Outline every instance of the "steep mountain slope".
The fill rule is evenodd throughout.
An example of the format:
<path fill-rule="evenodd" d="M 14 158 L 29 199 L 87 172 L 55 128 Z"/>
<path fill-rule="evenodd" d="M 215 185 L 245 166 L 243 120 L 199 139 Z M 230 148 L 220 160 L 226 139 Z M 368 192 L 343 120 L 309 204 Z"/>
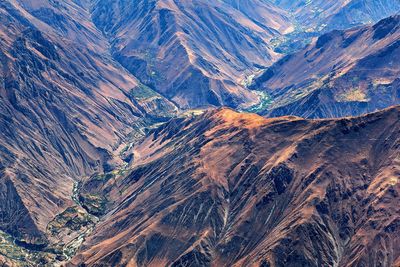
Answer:
<path fill-rule="evenodd" d="M 88 266 L 376 266 L 390 266 L 400 259 L 400 212 L 398 203 L 400 190 L 400 106 L 357 118 L 332 120 L 307 120 L 295 117 L 268 119 L 255 115 L 237 113 L 229 109 L 207 112 L 199 117 L 173 120 L 161 128 L 156 130 L 133 150 L 134 160 L 131 171 L 126 175 L 98 186 L 115 203 L 70 264 L 77 265 L 83 262 Z M 90 179 L 83 188 L 95 188 L 96 181 Z"/>
<path fill-rule="evenodd" d="M 296 20 L 299 27 L 307 31 L 324 31 L 336 29 L 345 29 L 354 26 L 376 22 L 382 19 L 400 12 L 400 1 L 396 0 L 327 0 L 302 0 L 298 1 L 284 0 L 270 0 L 276 5 L 290 12 Z"/>
<path fill-rule="evenodd" d="M 273 41 L 274 50 L 279 53 L 288 54 L 298 51 L 311 42 L 312 38 L 318 37 L 322 34 L 332 30 L 345 29 L 366 24 L 373 24 L 384 18 L 400 13 L 400 1 L 396 0 L 340 0 L 336 1 L 328 0 L 300 0 L 296 1 L 278 0 L 270 0 L 271 3 L 287 11 L 288 15 L 294 26 L 292 32 L 283 36 L 277 36 Z"/>
<path fill-rule="evenodd" d="M 266 113 L 273 116 L 292 114 L 305 117 L 318 118 L 357 115 L 383 108 L 400 103 L 400 16 L 394 16 L 383 20 L 372 26 L 359 27 L 344 31 L 333 31 L 323 35 L 308 46 L 296 53 L 285 57 L 275 64 L 254 80 L 253 88 L 267 92 L 271 97 L 271 103 Z"/>
<path fill-rule="evenodd" d="M 107 50 L 108 43 L 101 36 L 90 21 L 89 12 L 72 1 L 0 1 L 0 219 L 0 235 L 7 234 L 15 239 L 15 244 L 35 249 L 43 249 L 51 241 L 47 232 L 48 223 L 59 213 L 74 204 L 71 198 L 73 183 L 81 177 L 120 164 L 117 159 L 113 159 L 112 151 L 131 135 L 136 133 L 136 129 L 147 122 L 156 121 L 175 112 L 175 106 L 163 97 L 142 85 L 111 58 Z M 56 244 L 61 244 L 63 240 L 55 237 Z"/>
<path fill-rule="evenodd" d="M 269 43 L 272 37 L 291 30 L 291 25 L 284 11 L 265 1 L 260 0 L 240 1 L 235 0 L 213 1 L 200 0 L 196 1 L 181 0 L 121 1 L 101 0 L 95 2 L 92 14 L 94 23 L 108 36 L 112 43 L 113 57 L 142 81 L 184 108 L 197 107 L 208 105 L 220 106 L 221 105 L 236 106 L 257 102 L 258 96 L 244 88 L 245 77 L 275 61 L 279 56 L 271 50 Z"/>

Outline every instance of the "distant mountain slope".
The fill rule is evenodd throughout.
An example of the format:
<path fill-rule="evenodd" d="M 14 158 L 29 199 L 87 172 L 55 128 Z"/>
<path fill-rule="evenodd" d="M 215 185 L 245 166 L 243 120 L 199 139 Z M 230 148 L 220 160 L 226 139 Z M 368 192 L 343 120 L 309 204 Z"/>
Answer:
<path fill-rule="evenodd" d="M 107 51 L 107 42 L 90 21 L 89 12 L 70 1 L 0 1 L 0 218 L 0 235 L 4 232 L 16 239 L 15 244 L 36 248 L 41 248 L 50 242 L 55 242 L 60 246 L 64 240 L 58 237 L 50 241 L 47 228 L 50 221 L 67 207 L 75 204 L 71 199 L 74 181 L 94 172 L 110 168 L 110 164 L 119 164 L 110 153 L 147 121 L 155 121 L 174 114 L 176 107 L 167 100 L 151 90 L 142 86 L 136 79 L 113 60 Z"/>
<path fill-rule="evenodd" d="M 305 30 L 312 31 L 324 31 L 336 29 L 345 29 L 354 26 L 365 24 L 373 23 L 400 12 L 400 1 L 396 0 L 310 0 L 301 0 L 297 1 L 285 0 L 270 0 L 275 4 L 291 13 L 296 20 L 298 25 Z"/>
<path fill-rule="evenodd" d="M 359 27 L 344 31 L 332 31 L 321 36 L 310 45 L 296 53 L 283 58 L 255 79 L 252 87 L 267 92 L 271 97 L 272 102 L 265 113 L 274 116 L 285 115 L 289 114 L 313 118 L 335 117 L 357 115 L 383 108 L 400 103 L 400 16 L 394 16 L 383 20 L 372 26 Z"/>
<path fill-rule="evenodd" d="M 320 36 L 322 34 L 332 30 L 341 30 L 348 29 L 355 26 L 359 26 L 367 24 L 373 24 L 384 18 L 400 13 L 400 1 L 396 0 L 339 0 L 335 1 L 329 0 L 299 0 L 295 1 L 279 0 L 267 0 L 286 11 L 294 27 L 292 32 L 283 36 L 277 36 L 272 43 L 275 51 L 285 54 L 289 54 L 297 51 L 311 42 L 312 38 Z"/>
<path fill-rule="evenodd" d="M 268 119 L 255 115 L 237 113 L 228 109 L 209 112 L 197 118 L 173 120 L 147 137 L 134 151 L 135 160 L 128 174 L 103 185 L 104 191 L 115 203 L 72 262 L 75 266 L 83 262 L 88 266 L 300 266 L 391 266 L 400 258 L 400 212 L 398 202 L 400 190 L 400 107 L 352 119 L 322 120 L 306 120 L 295 117 Z M 97 183 L 93 180 L 86 183 L 88 188 Z"/>
<path fill-rule="evenodd" d="M 244 88 L 245 78 L 275 61 L 279 56 L 272 51 L 269 42 L 273 36 L 290 31 L 292 27 L 284 11 L 265 1 L 260 0 L 238 1 L 234 0 L 216 1 L 201 0 L 197 1 L 180 0 L 122 1 L 101 0 L 95 2 L 92 14 L 94 23 L 110 38 L 114 57 L 144 83 L 172 100 L 181 107 L 186 108 L 210 105 L 218 106 L 225 105 L 236 107 L 243 104 L 257 102 L 258 96 Z"/>

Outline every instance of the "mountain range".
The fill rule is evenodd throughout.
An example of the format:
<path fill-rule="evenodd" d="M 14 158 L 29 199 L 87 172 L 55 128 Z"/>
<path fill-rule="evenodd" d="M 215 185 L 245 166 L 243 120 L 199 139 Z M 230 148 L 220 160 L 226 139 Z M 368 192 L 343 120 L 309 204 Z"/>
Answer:
<path fill-rule="evenodd" d="M 144 83 L 168 98 L 182 108 L 193 108 L 211 105 L 217 106 L 226 105 L 235 107 L 241 104 L 257 102 L 257 95 L 241 86 L 242 81 L 255 70 L 271 65 L 278 57 L 269 44 L 271 38 L 286 31 L 290 31 L 291 24 L 284 12 L 265 1 L 255 0 L 245 1 L 245 5 L 238 1 L 172 1 L 106 1 L 98 2 L 93 11 L 93 20 L 97 27 L 109 37 L 114 58 Z"/>
<path fill-rule="evenodd" d="M 399 192 L 399 47 L 400 3 L 395 0 L 354 1 L 190 0 L 2 0 L 0 4 L 0 266 L 265 266 L 395 266 L 399 264 L 399 211 L 396 205 Z"/>
<path fill-rule="evenodd" d="M 131 1 L 104 1 L 97 1 L 93 9 L 92 17 L 95 24 L 110 40 L 112 53 L 115 59 L 145 84 L 168 98 L 181 108 L 197 108 L 211 105 L 216 106 L 224 105 L 236 108 L 246 108 L 263 100 L 259 95 L 245 89 L 253 76 L 270 65 L 283 56 L 279 48 L 287 43 L 306 43 L 310 36 L 315 36 L 330 29 L 345 28 L 366 23 L 373 23 L 400 11 L 400 4 L 397 0 L 381 1 L 272 1 L 262 0 L 186 1 L 160 0 L 129 2 Z"/>
<path fill-rule="evenodd" d="M 289 12 L 295 19 L 300 27 L 308 31 L 324 31 L 345 29 L 351 27 L 376 22 L 389 16 L 399 12 L 400 4 L 397 0 L 340 0 L 336 1 L 308 0 L 293 1 L 285 0 L 272 0 L 277 6 Z"/>
<path fill-rule="evenodd" d="M 322 35 L 305 48 L 283 58 L 254 79 L 252 88 L 266 92 L 269 96 L 268 107 L 260 113 L 275 116 L 292 114 L 303 117 L 318 118 L 349 116 L 354 116 L 384 108 L 400 103 L 400 89 L 399 85 L 400 69 L 400 15 L 385 18 L 373 26 L 363 26 L 341 31 L 335 30 Z"/>

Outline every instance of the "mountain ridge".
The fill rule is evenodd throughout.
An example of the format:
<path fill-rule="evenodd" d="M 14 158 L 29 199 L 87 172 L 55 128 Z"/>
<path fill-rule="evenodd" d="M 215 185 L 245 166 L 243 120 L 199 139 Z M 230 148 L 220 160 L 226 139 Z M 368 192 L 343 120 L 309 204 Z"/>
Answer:
<path fill-rule="evenodd" d="M 135 159 L 128 174 L 112 183 L 114 190 L 107 191 L 107 183 L 102 187 L 115 202 L 109 213 L 83 245 L 70 264 L 74 266 L 84 262 L 89 266 L 105 264 L 120 266 L 127 264 L 153 266 L 161 265 L 182 266 L 191 262 L 200 266 L 218 265 L 223 266 L 297 266 L 301 264 L 309 266 L 362 264 L 367 265 L 378 263 L 389 266 L 398 260 L 399 253 L 396 249 L 398 225 L 398 208 L 395 203 L 399 195 L 398 178 L 399 134 L 399 106 L 359 117 L 339 119 L 307 120 L 295 117 L 265 118 L 255 115 L 239 113 L 228 109 L 207 112 L 199 117 L 175 120 L 154 131 L 134 150 Z M 390 253 L 377 253 L 382 250 Z"/>

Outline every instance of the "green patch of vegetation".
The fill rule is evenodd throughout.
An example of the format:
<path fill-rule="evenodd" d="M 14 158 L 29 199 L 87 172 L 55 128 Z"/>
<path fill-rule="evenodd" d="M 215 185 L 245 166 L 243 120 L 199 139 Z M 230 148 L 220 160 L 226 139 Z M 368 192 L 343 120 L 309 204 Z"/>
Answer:
<path fill-rule="evenodd" d="M 260 98 L 260 102 L 257 104 L 248 108 L 247 108 L 242 111 L 253 113 L 258 113 L 264 111 L 268 108 L 272 101 L 271 97 L 265 92 L 261 91 L 256 91 Z"/>
<path fill-rule="evenodd" d="M 36 251 L 31 251 L 19 246 L 15 244 L 13 237 L 6 233 L 0 230 L 0 255 L 3 255 L 11 265 L 22 266 L 52 266 L 52 262 L 56 261 L 58 255 L 46 252 Z"/>
<path fill-rule="evenodd" d="M 111 172 L 110 173 L 100 174 L 99 174 L 92 176 L 90 180 L 97 181 L 102 181 L 106 182 L 111 179 L 115 177 L 115 174 Z"/>
<path fill-rule="evenodd" d="M 360 88 L 356 87 L 349 90 L 341 95 L 338 96 L 338 100 L 342 102 L 353 101 L 363 102 L 367 102 L 370 101 L 366 92 L 365 92 Z"/>
<path fill-rule="evenodd" d="M 84 241 L 85 237 L 93 231 L 95 224 L 99 221 L 96 217 L 87 212 L 81 205 L 79 191 L 80 185 L 77 181 L 74 185 L 72 197 L 77 204 L 76 206 L 69 207 L 54 217 L 47 226 L 47 235 L 49 238 L 49 244 L 44 247 L 32 249 L 23 245 L 12 236 L 4 232 L 0 231 L 0 257 L 4 256 L 7 266 L 59 266 L 73 257 L 78 249 Z M 103 210 L 105 206 L 105 199 L 92 196 L 85 197 L 85 199 L 91 209 Z M 118 169 L 113 175 L 121 173 Z"/>
<path fill-rule="evenodd" d="M 251 85 L 254 78 L 255 78 L 255 74 L 251 74 L 253 75 L 246 76 L 244 80 L 241 83 L 243 86 L 247 88 L 247 87 Z"/>
<path fill-rule="evenodd" d="M 79 199 L 81 203 L 83 208 L 85 208 L 89 213 L 94 215 L 96 216 L 100 216 L 104 214 L 106 210 L 107 202 L 107 198 L 99 194 L 79 194 Z"/>
<path fill-rule="evenodd" d="M 66 210 L 59 214 L 49 223 L 47 228 L 51 235 L 57 235 L 63 230 L 68 229 L 72 232 L 79 231 L 83 228 L 88 226 L 94 223 L 86 212 L 80 209 L 76 206 L 74 206 L 66 209 Z"/>
<path fill-rule="evenodd" d="M 0 232 L 0 253 L 8 258 L 19 261 L 24 261 L 26 258 L 25 254 L 24 249 L 20 247 L 13 244 L 13 238 L 7 234 L 1 231 Z"/>
<path fill-rule="evenodd" d="M 130 149 L 133 145 L 132 143 L 128 143 L 128 145 L 127 143 L 121 151 L 120 151 L 119 155 L 121 156 Z"/>
<path fill-rule="evenodd" d="M 158 97 L 158 94 L 155 92 L 149 87 L 145 85 L 141 84 L 137 87 L 136 87 L 130 91 L 131 96 L 136 99 L 139 100 L 144 100 L 155 97 Z"/>
<path fill-rule="evenodd" d="M 126 174 L 128 170 L 124 168 L 120 169 L 119 169 L 115 171 L 114 172 L 116 176 L 121 176 Z"/>
<path fill-rule="evenodd" d="M 154 123 L 151 118 L 145 118 L 144 120 L 132 126 L 132 130 L 126 137 L 126 141 L 124 142 L 125 146 L 123 147 L 119 153 L 119 156 L 123 156 L 129 149 L 146 135 L 146 130 L 148 126 L 154 124 Z"/>
<path fill-rule="evenodd" d="M 107 173 L 93 175 L 90 179 L 90 180 L 95 181 L 103 181 L 103 184 L 111 179 L 112 179 L 125 174 L 127 170 L 123 168 L 119 169 L 117 169 Z"/>
<path fill-rule="evenodd" d="M 270 42 L 272 47 L 275 52 L 287 55 L 295 52 L 302 48 L 311 43 L 312 38 L 319 36 L 318 32 L 313 29 L 304 29 L 299 25 L 295 25 L 295 31 L 290 33 L 283 36 L 276 37 L 272 38 Z"/>

